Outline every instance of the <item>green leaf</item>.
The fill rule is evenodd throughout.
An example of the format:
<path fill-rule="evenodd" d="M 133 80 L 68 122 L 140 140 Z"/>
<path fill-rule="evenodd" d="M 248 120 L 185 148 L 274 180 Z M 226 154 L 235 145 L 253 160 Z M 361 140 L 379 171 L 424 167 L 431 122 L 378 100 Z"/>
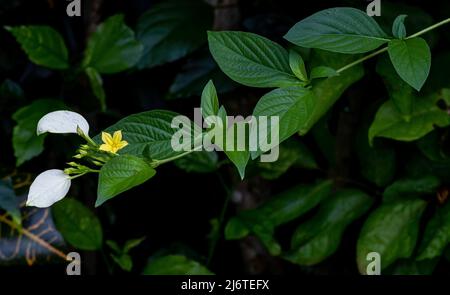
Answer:
<path fill-rule="evenodd" d="M 12 33 L 32 62 L 38 65 L 53 69 L 62 70 L 69 68 L 68 51 L 63 39 L 61 35 L 54 29 L 48 26 L 20 26 L 16 27 L 5 27 L 8 31 Z"/>
<path fill-rule="evenodd" d="M 311 111 L 308 115 L 307 120 L 299 130 L 300 135 L 306 134 L 322 116 L 324 116 L 334 104 L 351 85 L 363 77 L 364 73 L 362 66 L 355 66 L 343 72 L 338 76 L 332 77 L 325 79 L 317 79 L 312 81 L 313 102 L 313 107 Z M 331 53 L 318 50 L 314 50 L 311 62 L 312 68 L 325 64 L 330 67 L 335 68 L 339 68 L 351 62 L 357 57 L 348 55 Z"/>
<path fill-rule="evenodd" d="M 258 102 L 253 112 L 253 116 L 258 120 L 258 124 L 252 125 L 251 132 L 251 139 L 258 138 L 258 151 L 251 151 L 252 158 L 254 159 L 262 153 L 267 151 L 271 148 L 275 147 L 280 143 L 299 131 L 305 124 L 308 120 L 316 103 L 311 91 L 300 86 L 294 86 L 286 88 L 278 88 L 264 95 Z M 266 134 L 257 134 L 261 124 L 260 116 L 267 117 L 267 130 Z M 279 142 L 273 142 L 270 140 L 272 133 L 279 131 Z M 270 147 L 262 151 L 259 148 L 265 144 Z M 278 117 L 279 121 L 272 124 L 272 117 Z"/>
<path fill-rule="evenodd" d="M 13 118 L 17 123 L 13 131 L 13 140 L 14 153 L 17 160 L 16 165 L 18 166 L 38 155 L 43 151 L 43 145 L 46 135 L 36 136 L 36 130 L 38 121 L 46 114 L 50 112 L 67 108 L 62 101 L 45 99 L 35 101 L 29 105 L 22 108 L 13 114 Z"/>
<path fill-rule="evenodd" d="M 381 76 L 383 80 L 389 95 L 389 97 L 402 115 L 405 121 L 409 121 L 411 118 L 411 113 L 413 109 L 413 104 L 415 100 L 414 89 L 405 82 L 399 76 L 395 71 L 391 63 L 388 58 L 383 56 L 378 61 L 376 69 L 377 73 Z"/>
<path fill-rule="evenodd" d="M 143 275 L 212 275 L 213 273 L 204 266 L 195 261 L 189 259 L 184 256 L 180 255 L 168 255 L 151 259 L 143 271 Z"/>
<path fill-rule="evenodd" d="M 399 258 L 409 258 L 412 254 L 416 244 L 419 230 L 419 220 L 426 206 L 426 202 L 419 200 L 406 200 L 397 202 L 387 203 L 380 206 L 368 217 L 361 231 L 357 245 L 357 262 L 360 273 L 365 274 L 369 261 L 366 260 L 367 255 L 372 252 L 378 252 L 382 258 L 381 265 L 381 269 L 385 269 Z"/>
<path fill-rule="evenodd" d="M 292 71 L 295 75 L 298 78 L 302 81 L 306 82 L 308 81 L 308 77 L 305 66 L 305 63 L 301 55 L 294 50 L 290 50 L 289 53 L 289 64 Z"/>
<path fill-rule="evenodd" d="M 185 156 L 174 161 L 174 164 L 179 168 L 189 173 L 193 172 L 198 173 L 210 173 L 216 171 L 218 168 L 218 155 L 215 151 L 209 152 L 203 150 L 201 151 L 195 151 Z"/>
<path fill-rule="evenodd" d="M 128 190 L 145 182 L 151 178 L 156 174 L 156 171 L 144 160 L 135 156 L 129 155 L 122 155 L 113 158 L 104 165 L 101 169 L 99 177 L 99 182 L 97 195 L 96 208 L 108 200 Z"/>
<path fill-rule="evenodd" d="M 292 167 L 296 166 L 307 169 L 317 169 L 318 167 L 316 162 L 312 153 L 302 142 L 293 139 L 289 139 L 282 143 L 279 148 L 279 157 L 277 161 L 273 162 L 258 162 L 257 164 L 258 170 L 261 176 L 266 179 L 271 180 L 276 179 L 288 171 Z"/>
<path fill-rule="evenodd" d="M 213 80 L 218 93 L 226 93 L 236 88 L 237 84 L 226 76 L 220 69 L 208 51 L 206 53 L 188 60 L 181 68 L 178 72 L 172 85 L 170 86 L 168 99 L 172 99 L 195 96 L 200 96 L 205 85 L 209 80 Z"/>
<path fill-rule="evenodd" d="M 395 20 L 393 24 L 392 30 L 393 36 L 399 39 L 404 39 L 406 36 L 406 28 L 404 22 L 407 16 L 407 15 L 402 14 L 404 15 L 399 15 Z"/>
<path fill-rule="evenodd" d="M 153 160 L 162 160 L 179 155 L 183 152 L 174 151 L 171 145 L 172 136 L 178 131 L 171 127 L 172 120 L 179 114 L 173 112 L 161 110 L 154 110 L 131 115 L 121 120 L 104 131 L 111 133 L 115 131 L 122 130 L 123 138 L 130 144 L 120 151 L 120 154 L 129 154 L 143 157 L 147 157 Z M 97 143 L 101 143 L 101 136 L 97 135 L 94 139 Z M 196 125 L 192 124 L 194 129 Z"/>
<path fill-rule="evenodd" d="M 450 117 L 446 111 L 441 109 L 437 106 L 437 102 L 442 98 L 438 95 L 430 95 L 432 96 L 416 98 L 414 103 L 414 107 L 410 116 L 411 118 L 409 122 L 405 121 L 395 106 L 392 101 L 388 101 L 383 104 L 378 111 L 372 124 L 369 130 L 369 142 L 372 144 L 374 137 L 382 137 L 389 138 L 400 141 L 413 141 L 419 139 L 433 130 L 435 126 L 444 127 L 450 125 Z"/>
<path fill-rule="evenodd" d="M 437 209 L 431 220 L 428 222 L 419 251 L 419 256 L 418 254 L 417 260 L 421 261 L 427 259 L 432 259 L 436 257 L 440 257 L 444 252 L 446 248 L 450 243 L 450 203 L 448 203 L 442 207 Z"/>
<path fill-rule="evenodd" d="M 386 188 L 383 194 L 383 202 L 390 202 L 398 200 L 403 198 L 411 198 L 418 197 L 423 195 L 427 195 L 434 194 L 437 190 L 440 184 L 440 180 L 436 177 L 431 175 L 427 175 L 420 178 L 410 178 L 400 179 L 396 181 Z"/>
<path fill-rule="evenodd" d="M 165 1 L 156 5 L 150 10 L 142 15 L 138 21 L 136 32 L 139 40 L 144 44 L 144 50 L 143 55 L 138 65 L 139 68 L 149 68 L 169 62 L 174 61 L 187 55 L 206 43 L 206 37 L 205 32 L 212 27 L 213 19 L 213 9 L 202 1 L 179 1 Z"/>
<path fill-rule="evenodd" d="M 0 97 L 2 97 L 2 99 L 9 99 L 20 100 L 24 99 L 24 92 L 20 85 L 13 81 L 9 79 L 5 79 L 0 86 Z"/>
<path fill-rule="evenodd" d="M 225 229 L 225 238 L 229 240 L 240 239 L 251 233 L 255 234 L 267 248 L 272 255 L 279 255 L 281 252 L 281 248 L 274 238 L 274 231 L 277 226 L 287 223 L 303 215 L 318 205 L 324 199 L 328 197 L 331 191 L 332 185 L 331 181 L 322 181 L 316 184 L 306 185 L 299 185 L 275 196 L 271 199 L 256 209 L 241 212 L 240 214 L 229 221 Z"/>
<path fill-rule="evenodd" d="M 344 232 L 347 226 L 367 212 L 373 203 L 372 199 L 366 194 L 358 190 L 344 190 L 337 193 L 321 205 L 317 214 L 309 220 L 299 226 L 294 233 L 291 242 L 291 251 L 282 256 L 287 260 L 300 265 L 314 265 L 320 263 L 331 255 L 338 249 Z"/>
<path fill-rule="evenodd" d="M 389 40 L 387 36 L 382 30 L 373 18 L 369 17 L 366 13 L 360 10 L 352 8 L 340 7 L 342 8 L 332 8 L 320 11 L 294 25 L 284 37 L 287 40 L 301 47 L 322 49 L 334 52 L 351 54 L 368 52 L 377 48 Z"/>
<path fill-rule="evenodd" d="M 285 87 L 299 84 L 300 82 L 292 73 L 289 63 L 289 55 L 286 49 L 285 49 L 278 44 L 266 38 L 252 33 L 228 31 L 223 31 L 219 32 L 208 32 L 208 36 L 209 48 L 214 58 L 223 72 L 233 80 L 246 86 L 267 88 L 278 87 Z"/>
<path fill-rule="evenodd" d="M 123 254 L 119 255 L 111 254 L 111 257 L 116 264 L 123 270 L 129 272 L 132 270 L 133 264 L 131 256 L 127 254 Z"/>
<path fill-rule="evenodd" d="M 393 40 L 388 43 L 388 52 L 392 63 L 396 71 L 402 79 L 418 91 L 422 88 L 430 72 L 431 64 L 431 54 L 430 49 L 426 41 L 421 38 L 411 38 L 413 39 L 401 40 Z"/>
<path fill-rule="evenodd" d="M 89 39 L 82 64 L 84 68 L 93 67 L 100 73 L 105 74 L 117 73 L 133 67 L 137 63 L 141 56 L 143 51 L 143 45 L 135 39 L 135 33 L 125 24 L 123 15 L 115 15 L 107 19 L 104 23 L 100 24 L 96 30 Z"/>
<path fill-rule="evenodd" d="M 213 82 L 210 80 L 204 88 L 204 89 L 201 96 L 201 105 L 202 115 L 205 120 L 209 116 L 216 116 L 219 110 L 219 103 L 217 93 Z"/>
<path fill-rule="evenodd" d="M 124 245 L 123 250 L 124 253 L 128 253 L 133 249 L 137 247 L 146 239 L 145 237 L 141 237 L 141 238 L 127 240 Z"/>
<path fill-rule="evenodd" d="M 102 112 L 106 110 L 106 97 L 105 92 L 103 86 L 103 80 L 101 76 L 97 71 L 97 70 L 91 67 L 90 67 L 85 70 L 85 72 L 89 80 L 93 93 L 98 100 L 99 100 Z"/>
<path fill-rule="evenodd" d="M 311 79 L 325 78 L 337 76 L 339 75 L 336 71 L 336 70 L 330 67 L 324 66 L 320 66 L 313 68 L 311 71 Z"/>
<path fill-rule="evenodd" d="M 248 162 L 250 158 L 249 146 L 247 145 L 248 141 L 246 137 L 245 140 L 246 145 L 243 150 L 239 150 L 237 143 L 243 139 L 238 137 L 238 129 L 246 130 L 245 135 L 248 136 L 250 129 L 249 125 L 244 121 L 238 121 L 240 122 L 235 122 L 232 126 L 227 128 L 227 135 L 224 140 L 225 148 L 221 147 L 224 151 L 224 152 L 231 162 L 235 165 L 242 180 L 245 176 L 245 170 Z M 234 145 L 233 149 L 226 149 L 227 139 L 231 139 L 234 135 Z M 226 117 L 225 109 L 221 108 L 223 112 L 221 117 L 223 121 L 227 122 Z M 221 113 L 219 110 L 219 115 Z"/>
<path fill-rule="evenodd" d="M 6 180 L 0 179 L 0 208 L 6 211 L 12 217 L 14 222 L 21 225 L 21 216 L 19 200 L 16 195 L 12 184 L 10 179 Z"/>
<path fill-rule="evenodd" d="M 101 224 L 98 218 L 87 208 L 83 204 L 76 200 L 71 198 L 66 198 L 61 201 L 56 203 L 52 208 L 52 213 L 57 229 L 63 236 L 66 241 L 74 247 L 81 250 L 87 250 L 91 251 L 100 249 L 102 247 L 103 235 Z"/>

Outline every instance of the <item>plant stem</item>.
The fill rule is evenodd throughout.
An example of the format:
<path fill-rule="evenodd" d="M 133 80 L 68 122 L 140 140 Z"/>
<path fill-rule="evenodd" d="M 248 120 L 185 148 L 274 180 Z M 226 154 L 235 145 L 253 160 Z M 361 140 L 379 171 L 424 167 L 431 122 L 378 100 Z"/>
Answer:
<path fill-rule="evenodd" d="M 385 47 L 381 49 L 370 54 L 351 63 L 337 70 L 337 73 L 340 73 L 348 69 L 365 61 L 369 59 L 387 51 L 389 47 Z M 415 38 L 435 29 L 450 22 L 450 18 L 449 18 L 442 21 L 424 29 L 406 38 L 407 39 Z"/>
<path fill-rule="evenodd" d="M 414 38 L 422 35 L 426 33 L 439 27 L 448 23 L 450 23 L 450 18 L 448 18 L 444 20 L 431 26 L 420 31 L 406 38 L 407 39 Z"/>
<path fill-rule="evenodd" d="M 155 168 L 163 164 L 176 160 L 185 156 L 193 152 L 201 150 L 203 146 L 201 145 L 191 150 L 180 154 L 176 156 L 161 160 L 157 160 L 153 161 L 153 168 Z"/>
<path fill-rule="evenodd" d="M 371 58 L 387 51 L 389 47 L 385 47 L 366 56 L 351 63 L 341 68 L 336 71 L 338 73 L 340 73 L 348 69 L 365 61 Z"/>

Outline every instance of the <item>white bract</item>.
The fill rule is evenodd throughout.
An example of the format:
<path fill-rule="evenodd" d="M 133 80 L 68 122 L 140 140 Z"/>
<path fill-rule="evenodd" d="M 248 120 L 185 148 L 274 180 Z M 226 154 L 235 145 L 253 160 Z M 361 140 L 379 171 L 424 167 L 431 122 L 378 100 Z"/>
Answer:
<path fill-rule="evenodd" d="M 78 126 L 86 136 L 89 132 L 89 124 L 85 118 L 79 114 L 74 112 L 62 110 L 60 111 L 55 111 L 47 114 L 41 118 L 37 125 L 37 133 L 38 135 L 49 132 L 50 133 L 73 133 L 77 134 Z"/>
<path fill-rule="evenodd" d="M 26 204 L 28 206 L 34 206 L 40 208 L 45 208 L 49 207 L 66 196 L 70 188 L 71 184 L 71 178 L 61 170 L 54 169 L 52 170 L 48 170 L 40 174 L 33 182 L 30 187 Z"/>

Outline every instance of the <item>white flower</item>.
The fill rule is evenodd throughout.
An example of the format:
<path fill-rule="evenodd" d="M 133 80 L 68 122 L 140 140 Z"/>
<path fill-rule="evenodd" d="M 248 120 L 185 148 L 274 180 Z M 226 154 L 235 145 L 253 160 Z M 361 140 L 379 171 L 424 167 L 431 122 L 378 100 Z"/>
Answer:
<path fill-rule="evenodd" d="M 45 116 L 41 118 L 37 125 L 37 135 L 39 135 L 47 132 L 52 133 L 77 133 L 78 126 L 87 136 L 89 132 L 89 124 L 85 118 L 79 114 L 74 112 L 61 110 L 63 111 L 57 111 L 46 114 Z"/>
<path fill-rule="evenodd" d="M 40 208 L 46 208 L 65 197 L 69 190 L 71 185 L 71 181 L 70 177 L 61 170 L 54 169 L 52 170 L 48 170 L 40 174 L 33 182 L 30 187 L 26 204 L 28 206 L 34 206 Z"/>

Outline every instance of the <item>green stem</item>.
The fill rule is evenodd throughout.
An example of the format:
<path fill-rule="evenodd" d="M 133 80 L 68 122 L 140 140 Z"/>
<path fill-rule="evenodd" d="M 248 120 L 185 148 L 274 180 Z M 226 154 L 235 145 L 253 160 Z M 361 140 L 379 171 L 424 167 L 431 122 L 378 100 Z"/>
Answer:
<path fill-rule="evenodd" d="M 388 50 L 388 47 L 385 47 L 368 55 L 353 62 L 337 70 L 337 73 L 340 73 L 350 68 L 363 62 Z"/>
<path fill-rule="evenodd" d="M 448 18 L 427 28 L 424 29 L 406 38 L 407 39 L 414 38 L 422 35 L 439 27 L 448 23 L 450 23 L 450 18 Z"/>
<path fill-rule="evenodd" d="M 337 70 L 337 73 L 340 73 L 348 69 L 365 61 L 369 59 L 387 51 L 389 47 L 385 47 L 381 49 L 372 53 L 353 62 Z M 407 39 L 415 38 L 435 29 L 450 22 L 450 18 L 449 18 L 442 21 L 424 29 L 406 38 Z"/>
<path fill-rule="evenodd" d="M 155 168 L 163 164 L 176 160 L 185 156 L 193 152 L 201 150 L 203 146 L 201 145 L 191 150 L 169 158 L 161 160 L 156 160 L 152 162 L 153 168 Z"/>

